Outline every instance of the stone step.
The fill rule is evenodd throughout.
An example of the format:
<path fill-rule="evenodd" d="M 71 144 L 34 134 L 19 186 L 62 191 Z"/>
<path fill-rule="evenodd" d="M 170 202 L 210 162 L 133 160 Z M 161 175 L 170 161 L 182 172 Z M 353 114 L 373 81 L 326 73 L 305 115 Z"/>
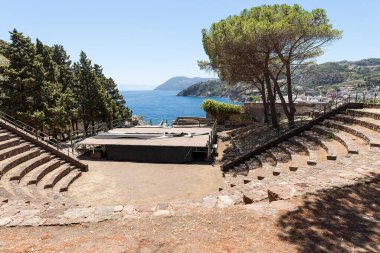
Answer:
<path fill-rule="evenodd" d="M 11 170 L 11 173 L 10 180 L 16 180 L 20 181 L 23 176 L 24 176 L 31 171 L 39 166 L 48 162 L 54 158 L 54 156 L 50 155 L 51 154 L 45 152 L 44 154 L 43 152 L 38 156 L 33 158 L 17 166 Z"/>
<path fill-rule="evenodd" d="M 336 160 L 337 158 L 337 151 L 335 147 L 331 142 L 331 141 L 324 136 L 322 135 L 320 135 L 315 132 L 310 131 L 306 131 L 302 133 L 302 136 L 309 140 L 310 140 L 316 143 L 322 147 L 327 153 L 327 159 L 330 160 Z"/>
<path fill-rule="evenodd" d="M 257 168 L 256 175 L 258 180 L 262 180 L 269 176 L 269 174 L 273 171 L 274 167 L 274 166 L 267 161 L 267 156 L 266 154 L 262 154 L 260 155 L 256 155 L 256 157 L 260 163 L 261 165 L 261 166 Z"/>
<path fill-rule="evenodd" d="M 21 144 L 2 150 L 0 150 L 0 161 L 2 161 L 8 158 L 19 154 L 28 150 L 32 148 L 32 145 L 29 143 L 21 143 Z"/>
<path fill-rule="evenodd" d="M 376 132 L 365 127 L 364 127 L 357 125 L 348 125 L 347 123 L 343 123 L 339 121 L 331 120 L 324 120 L 323 124 L 331 128 L 333 128 L 341 130 L 356 136 L 363 139 L 367 141 L 367 143 L 371 146 L 380 147 L 380 134 Z"/>
<path fill-rule="evenodd" d="M 54 159 L 50 161 L 40 166 L 39 166 L 33 170 L 33 174 L 32 172 L 31 175 L 26 178 L 27 185 L 32 184 L 38 184 L 43 177 L 55 169 L 61 166 L 64 162 L 62 160 L 56 159 Z"/>
<path fill-rule="evenodd" d="M 282 142 L 284 143 L 281 143 L 277 146 L 279 147 L 290 156 L 291 160 L 291 165 L 290 163 L 289 170 L 291 171 L 295 171 L 301 166 L 302 156 L 299 151 L 298 153 L 297 151 L 291 143 L 287 142 Z"/>
<path fill-rule="evenodd" d="M 0 142 L 5 141 L 11 138 L 15 137 L 13 134 L 5 132 L 1 132 L 3 133 L 0 133 Z"/>
<path fill-rule="evenodd" d="M 42 182 L 41 180 L 40 184 L 42 184 L 42 188 L 46 189 L 47 188 L 53 188 L 56 183 L 72 171 L 75 167 L 68 164 L 64 164 L 50 173 L 45 176 L 46 180 L 47 181 Z"/>
<path fill-rule="evenodd" d="M 26 191 L 28 192 L 30 196 L 31 196 L 35 199 L 38 199 L 43 202 L 50 202 L 46 196 L 44 195 L 38 190 L 36 185 L 35 184 L 31 184 L 29 185 L 23 186 L 25 190 Z"/>
<path fill-rule="evenodd" d="M 57 183 L 54 188 L 58 191 L 60 192 L 64 192 L 68 190 L 69 186 L 78 178 L 81 176 L 82 172 L 78 169 L 74 169 Z"/>
<path fill-rule="evenodd" d="M 34 198 L 22 189 L 22 187 L 16 182 L 18 181 L 10 181 L 9 184 L 10 184 L 12 189 L 15 194 L 16 198 L 21 199 L 25 201 L 33 201 Z"/>
<path fill-rule="evenodd" d="M 353 135 L 340 130 L 334 129 L 319 125 L 314 125 L 316 126 L 313 126 L 312 130 L 320 134 L 327 136 L 332 135 L 333 138 L 344 146 L 345 146 L 349 154 L 357 154 L 359 153 L 358 148 L 358 146 L 355 140 L 357 140 L 357 137 L 353 136 Z"/>
<path fill-rule="evenodd" d="M 290 160 L 290 156 L 285 152 L 284 153 L 282 149 L 275 147 L 274 147 L 270 149 L 265 152 L 276 162 L 276 166 L 275 167 L 273 170 L 273 175 L 278 176 L 284 169 L 284 163 L 288 162 Z"/>
<path fill-rule="evenodd" d="M 9 199 L 14 197 L 14 195 L 3 186 L 0 186 L 0 197 Z"/>
<path fill-rule="evenodd" d="M 251 159 L 245 162 L 244 163 L 249 170 L 255 169 L 260 166 L 261 166 L 261 164 L 259 160 L 255 158 L 251 158 Z"/>
<path fill-rule="evenodd" d="M 0 163 L 0 177 L 1 179 L 4 175 L 6 173 L 13 168 L 23 163 L 40 155 L 42 151 L 38 148 L 34 148 L 30 146 L 25 146 L 28 148 L 24 148 L 23 151 L 2 161 Z"/>
<path fill-rule="evenodd" d="M 375 131 L 380 132 L 380 120 L 378 120 L 368 117 L 357 117 L 349 115 L 340 114 L 333 116 L 333 119 L 339 121 L 351 124 L 355 124 L 360 126 L 365 127 L 371 130 Z"/>
<path fill-rule="evenodd" d="M 0 142 L 0 150 L 3 150 L 20 144 L 21 143 L 21 139 L 16 137 L 12 137 L 10 138 Z"/>
<path fill-rule="evenodd" d="M 380 120 L 380 109 L 370 108 L 366 108 L 362 109 L 348 109 L 346 110 L 347 114 L 352 115 L 350 116 L 361 117 L 366 117 L 375 119 Z"/>
<path fill-rule="evenodd" d="M 307 159 L 307 164 L 310 165 L 316 165 L 317 163 L 317 159 L 316 146 L 315 144 L 311 144 L 310 142 L 303 138 L 298 136 L 295 136 L 288 140 L 288 141 L 294 145 L 298 146 L 299 147 L 304 151 L 306 152 L 309 157 L 308 161 Z"/>

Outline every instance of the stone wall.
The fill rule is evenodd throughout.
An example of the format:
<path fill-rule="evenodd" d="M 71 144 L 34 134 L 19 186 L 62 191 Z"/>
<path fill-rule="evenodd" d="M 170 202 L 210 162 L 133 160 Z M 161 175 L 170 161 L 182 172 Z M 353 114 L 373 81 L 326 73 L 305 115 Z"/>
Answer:
<path fill-rule="evenodd" d="M 243 108 L 244 112 L 253 117 L 256 121 L 260 122 L 264 122 L 263 105 L 263 103 L 259 103 L 248 102 L 244 103 Z M 317 110 L 323 111 L 323 110 L 325 103 L 312 103 L 298 102 L 300 103 L 295 103 L 296 109 L 296 116 L 300 116 L 303 115 L 305 116 L 314 111 Z M 279 114 L 281 120 L 286 119 L 286 116 L 284 112 L 283 107 L 281 103 L 276 103 L 276 109 Z"/>

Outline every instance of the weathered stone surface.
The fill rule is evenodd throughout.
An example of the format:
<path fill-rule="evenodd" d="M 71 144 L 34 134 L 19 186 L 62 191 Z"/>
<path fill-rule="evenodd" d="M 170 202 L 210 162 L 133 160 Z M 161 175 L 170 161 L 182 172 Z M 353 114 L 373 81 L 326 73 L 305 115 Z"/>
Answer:
<path fill-rule="evenodd" d="M 121 205 L 116 206 L 114 208 L 114 212 L 121 212 L 122 211 L 124 207 Z"/>
<path fill-rule="evenodd" d="M 210 196 L 203 198 L 203 200 L 201 204 L 199 204 L 203 207 L 208 208 L 214 208 L 216 206 L 217 202 L 217 197 L 215 196 Z"/>
<path fill-rule="evenodd" d="M 11 221 L 12 223 L 12 219 L 8 217 L 3 217 L 5 218 L 0 218 L 0 226 L 4 226 L 10 223 Z"/>
<path fill-rule="evenodd" d="M 294 211 L 298 210 L 298 207 L 290 202 L 285 200 L 277 200 L 279 201 L 274 201 L 270 203 L 270 206 L 280 211 Z"/>
<path fill-rule="evenodd" d="M 32 209 L 34 210 L 21 210 L 19 211 L 19 215 L 22 217 L 32 217 L 40 213 L 40 210 L 36 209 Z"/>
<path fill-rule="evenodd" d="M 153 215 L 156 216 L 168 216 L 172 215 L 172 212 L 169 210 L 158 210 L 154 212 Z"/>
<path fill-rule="evenodd" d="M 36 226 L 34 227 L 41 225 L 45 223 L 46 219 L 42 219 L 39 217 L 32 217 L 34 218 L 29 218 L 24 220 L 23 222 L 18 225 L 23 226 Z"/>
<path fill-rule="evenodd" d="M 124 205 L 123 212 L 124 213 L 125 213 L 129 215 L 132 215 L 137 213 L 138 212 L 134 206 L 130 205 L 126 205 L 125 207 Z"/>
<path fill-rule="evenodd" d="M 160 203 L 156 205 L 154 210 L 167 210 L 169 207 L 168 203 Z"/>
<path fill-rule="evenodd" d="M 23 218 L 17 217 L 12 217 L 12 222 L 8 223 L 6 226 L 12 227 L 17 226 L 23 222 L 24 220 Z"/>
<path fill-rule="evenodd" d="M 219 196 L 218 199 L 218 205 L 216 205 L 220 208 L 223 208 L 234 205 L 234 203 L 235 203 L 233 198 L 229 195 L 222 195 L 224 196 Z"/>
<path fill-rule="evenodd" d="M 288 199 L 295 195 L 296 190 L 288 185 L 278 185 L 276 186 L 270 186 L 267 190 L 268 194 L 268 198 L 270 202 L 272 201 Z"/>
<path fill-rule="evenodd" d="M 74 209 L 69 209 L 64 212 L 63 217 L 68 219 L 70 220 L 74 220 L 80 218 L 85 218 L 89 216 L 95 212 L 95 208 L 72 208 Z"/>
<path fill-rule="evenodd" d="M 277 214 L 277 209 L 272 207 L 267 203 L 253 203 L 255 204 L 250 204 L 245 206 L 247 210 L 254 212 L 255 214 L 256 215 L 260 217 L 265 216 L 271 216 Z"/>

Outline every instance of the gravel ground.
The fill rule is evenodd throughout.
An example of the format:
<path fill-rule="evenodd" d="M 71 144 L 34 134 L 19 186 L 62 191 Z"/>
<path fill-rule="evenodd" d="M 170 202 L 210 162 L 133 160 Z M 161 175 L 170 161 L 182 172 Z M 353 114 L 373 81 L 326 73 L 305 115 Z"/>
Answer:
<path fill-rule="evenodd" d="M 90 223 L 67 226 L 6 228 L 0 229 L 0 252 L 176 252 L 276 252 L 337 252 L 341 253 L 356 252 L 380 252 L 380 184 L 377 180 L 369 184 L 361 184 L 348 188 L 326 191 L 316 195 L 311 195 L 292 199 L 289 203 L 296 207 L 289 211 L 280 211 L 265 215 L 259 212 L 259 209 L 248 206 L 236 206 L 224 209 L 215 209 L 195 211 L 185 216 L 161 217 L 149 217 L 121 222 L 113 221 L 98 223 Z"/>

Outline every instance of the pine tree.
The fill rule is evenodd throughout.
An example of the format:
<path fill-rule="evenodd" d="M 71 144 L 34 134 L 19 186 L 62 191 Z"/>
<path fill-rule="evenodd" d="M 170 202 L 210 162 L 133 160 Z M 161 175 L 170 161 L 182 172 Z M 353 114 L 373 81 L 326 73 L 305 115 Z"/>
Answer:
<path fill-rule="evenodd" d="M 114 81 L 110 78 L 105 78 L 101 65 L 92 65 L 91 61 L 84 52 L 81 52 L 79 61 L 73 65 L 62 45 L 47 46 L 37 39 L 34 45 L 28 37 L 14 29 L 10 34 L 11 43 L 0 41 L 0 52 L 7 60 L 7 64 L 0 64 L 0 109 L 39 129 L 57 137 L 69 130 L 70 124 L 78 129 L 78 123 L 83 125 L 86 131 L 91 123 L 93 125 L 98 122 L 109 122 L 113 120 L 130 114 L 123 98 L 120 94 Z"/>
<path fill-rule="evenodd" d="M 36 127 L 41 127 L 44 119 L 44 115 L 42 110 L 41 87 L 36 77 L 40 74 L 38 65 L 35 61 L 36 51 L 34 46 L 29 37 L 26 37 L 15 29 L 10 34 L 11 42 L 5 45 L 1 53 L 9 60 L 9 66 L 0 66 L 0 75 L 3 77 L 0 84 L 2 94 L 1 98 L 1 108 L 7 113 L 18 118 L 19 119 Z"/>

